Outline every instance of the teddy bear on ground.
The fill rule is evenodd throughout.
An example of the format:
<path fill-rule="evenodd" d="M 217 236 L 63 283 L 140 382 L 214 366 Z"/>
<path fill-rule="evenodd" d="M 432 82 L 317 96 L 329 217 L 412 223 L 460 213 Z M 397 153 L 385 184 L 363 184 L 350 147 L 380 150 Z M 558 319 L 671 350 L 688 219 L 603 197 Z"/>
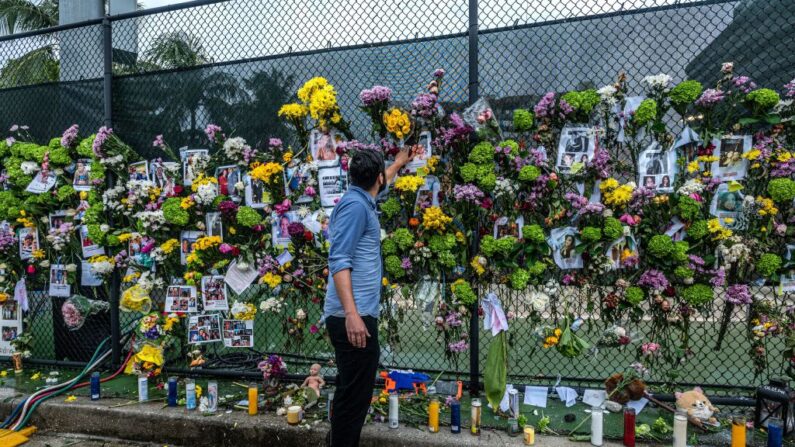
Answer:
<path fill-rule="evenodd" d="M 641 379 L 636 377 L 632 378 L 625 384 L 624 375 L 620 373 L 615 373 L 605 380 L 605 388 L 610 400 L 623 405 L 630 401 L 638 400 L 644 396 L 646 388 L 646 384 Z M 617 391 L 618 385 L 622 385 Z"/>
<path fill-rule="evenodd" d="M 685 410 L 691 419 L 697 419 L 707 424 L 715 426 L 719 424 L 714 415 L 719 412 L 718 408 L 713 406 L 700 387 L 696 387 L 689 391 L 675 393 L 677 409 Z"/>

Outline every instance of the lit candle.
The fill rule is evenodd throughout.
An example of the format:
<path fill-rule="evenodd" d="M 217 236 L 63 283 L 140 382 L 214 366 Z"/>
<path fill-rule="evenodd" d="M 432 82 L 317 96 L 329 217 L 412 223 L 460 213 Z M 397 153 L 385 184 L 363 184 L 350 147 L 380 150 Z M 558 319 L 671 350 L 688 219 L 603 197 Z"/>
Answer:
<path fill-rule="evenodd" d="M 746 447 L 746 419 L 743 417 L 735 417 L 732 421 L 732 426 L 731 435 L 732 433 L 731 447 Z"/>
<path fill-rule="evenodd" d="M 389 396 L 388 418 L 389 428 L 395 429 L 399 427 L 399 399 L 397 393 L 391 393 Z"/>
<path fill-rule="evenodd" d="M 782 447 L 783 443 L 783 423 L 781 419 L 775 418 L 770 418 L 767 425 L 768 433 L 768 440 L 767 447 Z"/>
<path fill-rule="evenodd" d="M 429 413 L 428 426 L 429 432 L 433 433 L 437 433 L 439 430 L 439 417 L 440 405 L 437 399 L 433 398 L 429 403 L 428 412 Z"/>
<path fill-rule="evenodd" d="M 524 428 L 524 445 L 535 445 L 535 432 L 534 427 L 530 425 L 526 425 Z"/>
<path fill-rule="evenodd" d="M 256 386 L 250 386 L 248 390 L 248 411 L 249 415 L 256 415 L 258 411 L 258 391 Z"/>
<path fill-rule="evenodd" d="M 686 447 L 687 429 L 687 413 L 683 410 L 677 410 L 674 417 L 673 426 L 673 447 Z"/>
<path fill-rule="evenodd" d="M 299 406 L 290 406 L 287 410 L 287 421 L 289 425 L 298 425 L 301 421 L 301 412 L 302 408 Z"/>
<path fill-rule="evenodd" d="M 594 446 L 603 446 L 603 412 L 602 408 L 598 407 L 593 407 L 591 410 L 591 444 Z"/>

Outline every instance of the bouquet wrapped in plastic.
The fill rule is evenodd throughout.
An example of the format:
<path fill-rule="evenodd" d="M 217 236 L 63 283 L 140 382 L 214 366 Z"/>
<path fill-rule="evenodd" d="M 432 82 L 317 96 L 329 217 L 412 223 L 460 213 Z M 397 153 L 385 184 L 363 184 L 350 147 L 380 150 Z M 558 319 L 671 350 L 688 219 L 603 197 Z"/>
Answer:
<path fill-rule="evenodd" d="M 109 310 L 109 303 L 104 301 L 89 299 L 81 295 L 73 295 L 63 304 L 61 309 L 65 325 L 71 330 L 76 330 L 81 328 L 84 324 L 87 318 L 92 315 Z"/>

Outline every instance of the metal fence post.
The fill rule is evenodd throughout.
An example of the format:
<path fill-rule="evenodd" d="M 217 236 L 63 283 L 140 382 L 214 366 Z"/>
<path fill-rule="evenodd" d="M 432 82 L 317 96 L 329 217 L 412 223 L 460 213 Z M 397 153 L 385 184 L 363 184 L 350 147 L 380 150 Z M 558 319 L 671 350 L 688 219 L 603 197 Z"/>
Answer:
<path fill-rule="evenodd" d="M 477 101 L 479 94 L 478 48 L 478 0 L 469 0 L 469 16 L 468 39 L 469 50 L 468 57 L 468 65 L 469 69 L 468 80 L 469 102 L 470 105 Z M 479 393 L 479 378 L 480 374 L 479 365 L 479 321 L 478 308 L 479 304 L 476 302 L 472 309 L 469 326 L 470 336 L 470 394 L 476 397 Z M 480 234 L 479 223 L 472 237 L 472 241 L 471 246 L 474 254 L 478 249 Z M 479 294 L 479 289 L 475 292 Z"/>
<path fill-rule="evenodd" d="M 103 125 L 109 128 L 112 128 L 112 59 L 113 55 L 112 48 L 112 28 L 110 19 L 106 16 L 102 22 L 104 56 L 103 57 L 104 70 L 103 75 L 103 104 L 104 108 Z M 111 362 L 114 368 L 120 365 L 121 350 L 120 341 L 119 299 L 120 293 L 120 279 L 118 271 L 114 271 L 111 280 L 111 285 L 108 299 L 110 306 L 110 328 L 112 351 L 112 358 Z M 109 175 L 106 180 L 111 188 L 115 180 L 112 175 Z M 113 226 L 113 222 L 109 221 L 109 225 Z"/>

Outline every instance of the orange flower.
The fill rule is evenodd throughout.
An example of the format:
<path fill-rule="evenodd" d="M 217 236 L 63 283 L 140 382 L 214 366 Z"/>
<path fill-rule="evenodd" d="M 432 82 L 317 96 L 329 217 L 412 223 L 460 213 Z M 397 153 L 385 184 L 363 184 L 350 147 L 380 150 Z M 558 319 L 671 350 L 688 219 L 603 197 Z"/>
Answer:
<path fill-rule="evenodd" d="M 420 223 L 418 218 L 414 217 L 413 217 L 409 219 L 409 225 L 412 227 L 417 227 Z"/>

